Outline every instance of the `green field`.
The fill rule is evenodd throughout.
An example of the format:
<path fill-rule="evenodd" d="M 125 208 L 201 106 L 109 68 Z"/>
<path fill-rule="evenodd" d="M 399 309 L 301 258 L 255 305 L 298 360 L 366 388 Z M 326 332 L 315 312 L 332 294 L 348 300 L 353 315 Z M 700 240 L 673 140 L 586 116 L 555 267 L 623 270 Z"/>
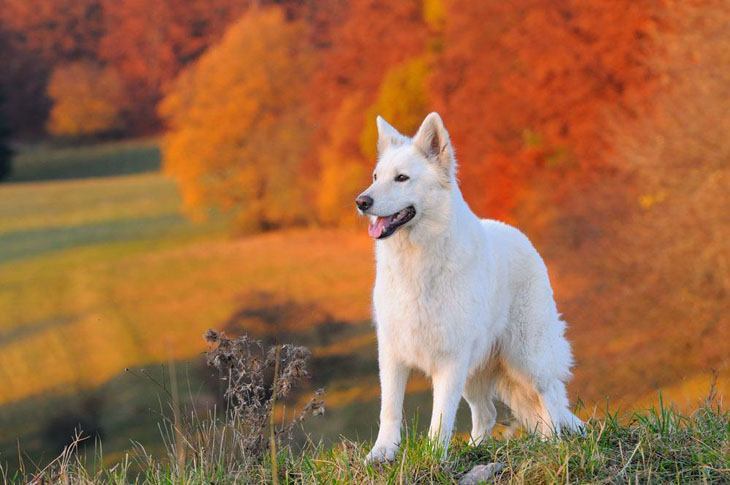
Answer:
<path fill-rule="evenodd" d="M 174 183 L 159 174 L 159 150 L 153 141 L 115 143 L 75 148 L 60 148 L 49 146 L 21 147 L 14 161 L 12 178 L 0 186 L 0 346 L 2 350 L 0 370 L 4 383 L 0 391 L 0 406 L 2 462 L 17 462 L 17 451 L 9 452 L 18 438 L 32 455 L 55 453 L 66 438 L 54 435 L 73 427 L 74 417 L 90 414 L 94 423 L 108 428 L 98 409 L 88 409 L 91 397 L 125 395 L 117 391 L 86 394 L 96 385 L 119 373 L 122 362 L 139 363 L 140 351 L 129 352 L 130 326 L 125 329 L 108 317 L 116 310 L 100 294 L 115 272 L 98 275 L 100 265 L 122 260 L 125 256 L 193 240 L 210 231 L 213 225 L 194 227 L 180 213 L 179 200 Z M 94 326 L 79 327 L 91 311 L 105 317 Z M 111 355 L 95 342 L 110 337 L 110 331 L 121 337 L 105 343 L 113 351 Z M 143 383 L 130 382 L 133 393 L 145 396 Z M 120 417 L 124 423 L 124 405 L 140 400 L 134 397 L 120 401 Z M 127 425 L 135 422 L 127 415 Z"/>
<path fill-rule="evenodd" d="M 127 175 L 152 172 L 157 172 L 160 167 L 160 153 L 156 139 L 146 139 L 100 143 L 82 146 L 68 145 L 60 145 L 48 142 L 20 145 L 17 150 L 17 155 L 13 161 L 11 176 L 6 181 L 13 182 L 31 182 L 91 178 Z"/>

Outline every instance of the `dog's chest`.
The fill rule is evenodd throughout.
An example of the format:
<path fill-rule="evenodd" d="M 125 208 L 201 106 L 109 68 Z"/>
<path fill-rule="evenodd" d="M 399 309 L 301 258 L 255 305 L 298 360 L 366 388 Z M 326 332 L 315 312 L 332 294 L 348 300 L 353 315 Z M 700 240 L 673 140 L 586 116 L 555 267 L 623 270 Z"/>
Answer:
<path fill-rule="evenodd" d="M 378 338 L 388 342 L 382 342 L 398 353 L 405 362 L 430 374 L 438 361 L 444 357 L 468 350 L 468 336 L 477 316 L 473 313 L 480 307 L 469 303 L 474 298 L 470 291 L 463 291 L 470 286 L 465 280 L 469 275 L 443 264 L 439 265 L 395 264 L 390 266 L 380 265 L 374 295 L 374 300 L 378 329 Z"/>

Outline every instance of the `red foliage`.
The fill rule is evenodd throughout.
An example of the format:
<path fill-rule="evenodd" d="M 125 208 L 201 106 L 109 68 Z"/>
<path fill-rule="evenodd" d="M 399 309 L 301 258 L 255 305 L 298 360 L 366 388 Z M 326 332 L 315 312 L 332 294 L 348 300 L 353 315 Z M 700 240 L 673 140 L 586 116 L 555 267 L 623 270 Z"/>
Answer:
<path fill-rule="evenodd" d="M 610 148 L 606 142 L 606 115 L 620 112 L 629 116 L 641 108 L 642 99 L 652 90 L 656 79 L 649 57 L 657 52 L 653 40 L 658 29 L 660 6 L 652 0 L 618 0 L 611 2 L 596 0 L 518 0 L 514 2 L 476 2 L 468 0 L 454 0 L 449 3 L 443 42 L 444 49 L 437 66 L 432 84 L 434 103 L 443 113 L 460 154 L 465 193 L 480 212 L 505 217 L 520 203 L 520 199 L 529 189 L 530 179 L 538 168 L 548 167 L 557 175 L 556 182 L 586 170 L 593 170 L 605 161 L 604 153 Z"/>
<path fill-rule="evenodd" d="M 239 16 L 247 4 L 233 0 L 214 0 L 194 1 L 172 0 L 128 0 L 121 2 L 114 0 L 103 0 L 105 34 L 101 42 L 99 53 L 100 58 L 114 66 L 121 75 L 127 87 L 129 102 L 126 110 L 129 114 L 131 125 L 138 131 L 153 129 L 157 126 L 156 105 L 166 87 L 186 64 L 196 59 L 209 45 L 220 37 L 228 24 Z"/>
<path fill-rule="evenodd" d="M 160 128 L 155 107 L 166 88 L 184 67 L 197 58 L 210 45 L 220 39 L 225 29 L 249 7 L 250 3 L 237 0 L 3 0 L 0 10 L 0 31 L 6 31 L 8 41 L 12 43 L 8 64 L 10 72 L 0 77 L 9 94 L 6 110 L 16 119 L 28 119 L 29 128 L 39 130 L 44 124 L 48 109 L 48 101 L 43 94 L 50 73 L 57 65 L 78 61 L 89 61 L 110 67 L 121 77 L 127 94 L 125 105 L 119 108 L 126 114 L 128 130 L 133 133 L 154 131 Z M 315 17 L 321 6 L 291 0 L 281 2 L 289 16 Z M 8 49 L 0 47 L 3 55 Z"/>
<path fill-rule="evenodd" d="M 337 130 L 338 148 L 342 156 L 362 159 L 359 149 L 359 142 L 365 120 L 364 114 L 368 106 L 373 102 L 384 75 L 389 68 L 422 52 L 427 38 L 427 30 L 423 18 L 421 2 L 414 0 L 393 2 L 385 0 L 352 0 L 344 13 L 334 13 L 342 18 L 332 30 L 329 41 L 331 47 L 323 51 L 321 65 L 313 80 L 312 98 L 313 112 L 317 114 L 317 121 L 323 132 L 320 137 L 320 143 L 325 144 L 329 142 L 332 130 Z M 345 99 L 356 102 L 357 108 L 348 107 L 349 111 L 363 113 L 360 117 L 350 119 L 346 125 L 332 126 Z"/>
<path fill-rule="evenodd" d="M 101 20 L 99 0 L 3 0 L 0 4 L 0 57 L 2 64 L 0 68 L 0 87 L 7 95 L 2 107 L 6 115 L 13 123 L 13 130 L 17 135 L 42 132 L 49 111 L 50 103 L 45 94 L 48 76 L 56 63 L 95 57 L 101 33 Z"/>
<path fill-rule="evenodd" d="M 15 41 L 27 49 L 41 54 L 46 62 L 70 61 L 82 58 L 93 58 L 96 54 L 98 44 L 102 34 L 102 20 L 100 0 L 3 0 L 0 10 L 0 23 L 15 34 Z"/>

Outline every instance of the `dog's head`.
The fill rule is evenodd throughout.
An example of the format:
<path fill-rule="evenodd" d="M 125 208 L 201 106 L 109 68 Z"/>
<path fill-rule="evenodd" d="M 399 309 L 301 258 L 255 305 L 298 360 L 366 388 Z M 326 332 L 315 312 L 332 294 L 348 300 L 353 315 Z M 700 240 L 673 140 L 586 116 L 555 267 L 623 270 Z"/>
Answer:
<path fill-rule="evenodd" d="M 455 160 L 448 133 L 439 115 L 435 111 L 426 117 L 414 137 L 410 138 L 401 134 L 381 117 L 377 116 L 378 140 L 378 160 L 374 171 L 372 184 L 355 199 L 359 212 L 370 217 L 369 235 L 376 239 L 385 239 L 400 230 L 410 230 L 425 221 L 443 219 L 443 211 L 452 188 L 455 184 Z"/>

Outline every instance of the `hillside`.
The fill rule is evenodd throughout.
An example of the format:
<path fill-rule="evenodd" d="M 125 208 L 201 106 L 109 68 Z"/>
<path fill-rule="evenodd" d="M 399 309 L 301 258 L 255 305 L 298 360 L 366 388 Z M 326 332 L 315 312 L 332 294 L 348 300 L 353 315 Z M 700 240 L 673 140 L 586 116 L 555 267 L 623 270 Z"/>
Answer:
<path fill-rule="evenodd" d="M 133 439 L 161 452 L 162 444 L 155 427 L 160 390 L 138 374 L 141 368 L 163 382 L 169 360 L 176 360 L 190 382 L 190 399 L 203 408 L 215 402 L 216 382 L 203 368 L 199 354 L 205 348 L 200 335 L 210 327 L 310 346 L 314 353 L 314 386 L 327 386 L 328 420 L 317 423 L 311 430 L 331 444 L 340 436 L 370 438 L 377 418 L 378 385 L 374 336 L 370 322 L 370 287 L 373 276 L 371 243 L 362 231 L 326 229 L 297 229 L 240 237 L 229 236 L 220 219 L 194 225 L 179 212 L 179 197 L 173 183 L 158 172 L 159 156 L 154 141 L 145 140 L 74 148 L 32 145 L 21 150 L 12 182 L 0 186 L 0 378 L 0 462 L 17 463 L 18 441 L 29 455 L 49 460 L 67 441 L 78 419 L 103 434 L 107 457 L 120 456 Z M 690 409 L 709 387 L 711 365 L 727 348 L 727 341 L 717 337 L 722 325 L 701 335 L 702 351 L 680 351 L 695 324 L 660 331 L 640 321 L 619 327 L 593 324 L 589 298 L 594 294 L 580 268 L 564 266 L 553 242 L 537 241 L 539 249 L 545 247 L 560 309 L 564 311 L 577 359 L 571 397 L 583 403 L 583 416 L 609 408 L 626 410 L 654 403 L 659 389 L 682 409 Z M 409 415 L 428 413 L 428 381 L 417 375 L 409 387 Z M 719 393 L 728 394 L 727 369 L 720 366 Z M 461 409 L 460 430 L 468 418 Z"/>

